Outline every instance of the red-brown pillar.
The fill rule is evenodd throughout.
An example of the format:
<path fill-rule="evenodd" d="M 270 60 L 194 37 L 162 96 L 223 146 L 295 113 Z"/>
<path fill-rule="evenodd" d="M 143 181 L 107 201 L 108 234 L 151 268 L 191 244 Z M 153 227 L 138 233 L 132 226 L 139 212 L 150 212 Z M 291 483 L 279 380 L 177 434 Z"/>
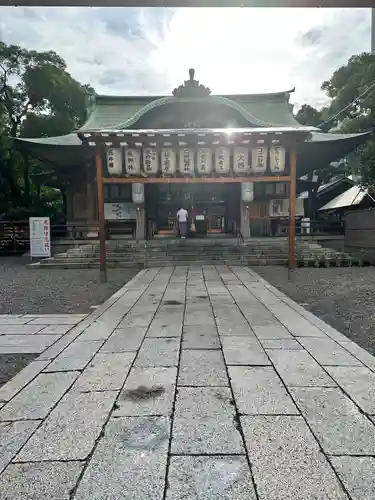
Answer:
<path fill-rule="evenodd" d="M 290 157 L 290 192 L 289 215 L 289 268 L 291 269 L 295 268 L 295 230 L 296 208 L 296 165 L 297 155 L 295 150 L 292 150 Z"/>
<path fill-rule="evenodd" d="M 96 157 L 95 155 L 96 162 L 97 184 L 97 190 L 98 194 L 97 198 L 98 202 L 99 235 L 100 249 L 100 279 L 103 283 L 107 281 L 106 251 L 106 244 L 105 223 L 104 208 L 103 185 L 103 171 L 102 160 L 101 155 L 99 147 L 96 151 Z"/>

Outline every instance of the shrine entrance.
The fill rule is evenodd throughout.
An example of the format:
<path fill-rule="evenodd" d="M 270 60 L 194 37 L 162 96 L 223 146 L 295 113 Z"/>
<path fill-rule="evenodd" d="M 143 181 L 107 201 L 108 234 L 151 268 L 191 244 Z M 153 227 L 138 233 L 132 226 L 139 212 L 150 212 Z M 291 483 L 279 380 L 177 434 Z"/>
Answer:
<path fill-rule="evenodd" d="M 177 184 L 165 184 L 147 185 L 147 218 L 153 227 L 153 235 L 175 236 L 177 232 L 176 223 L 176 214 L 179 208 L 184 207 L 189 213 L 189 227 L 193 224 L 194 231 L 190 231 L 189 237 L 197 236 L 201 237 L 216 234 L 233 234 L 240 217 L 240 213 L 238 200 L 240 195 L 240 187 L 238 183 L 219 183 L 213 184 L 205 183 L 189 184 L 185 183 Z"/>

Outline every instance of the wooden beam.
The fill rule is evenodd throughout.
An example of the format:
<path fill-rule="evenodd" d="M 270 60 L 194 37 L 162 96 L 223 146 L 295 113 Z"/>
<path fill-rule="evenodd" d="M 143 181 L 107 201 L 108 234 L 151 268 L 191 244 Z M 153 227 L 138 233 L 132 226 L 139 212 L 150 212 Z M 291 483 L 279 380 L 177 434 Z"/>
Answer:
<path fill-rule="evenodd" d="M 295 150 L 291 152 L 290 159 L 290 195 L 289 218 L 289 263 L 289 269 L 295 269 L 295 230 L 296 208 L 296 170 L 297 154 Z"/>
<path fill-rule="evenodd" d="M 106 282 L 107 280 L 106 252 L 106 245 L 105 224 L 104 207 L 103 184 L 103 170 L 101 154 L 100 150 L 101 149 L 97 148 L 95 157 L 97 178 L 98 208 L 99 230 L 100 254 L 100 278 L 102 282 Z"/>
<path fill-rule="evenodd" d="M 291 183 L 291 176 L 271 176 L 269 177 L 183 177 L 179 178 L 175 177 L 130 177 L 111 177 L 103 178 L 103 184 L 123 184 L 140 183 L 147 184 L 145 183 L 156 184 L 196 184 L 201 183 L 205 184 L 226 183 L 259 182 L 278 182 Z"/>

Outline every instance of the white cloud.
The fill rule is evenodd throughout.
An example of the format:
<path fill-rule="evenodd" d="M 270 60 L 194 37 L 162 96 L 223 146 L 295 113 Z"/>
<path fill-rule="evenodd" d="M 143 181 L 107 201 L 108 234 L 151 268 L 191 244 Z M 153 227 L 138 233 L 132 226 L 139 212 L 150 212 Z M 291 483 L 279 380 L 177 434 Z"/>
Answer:
<path fill-rule="evenodd" d="M 307 103 L 320 106 L 326 99 L 319 86 L 353 54 L 370 50 L 370 9 L 161 9 L 93 8 L 22 8 L 0 7 L 0 40 L 38 50 L 54 50 L 64 57 L 73 76 L 83 83 L 90 83 L 101 94 L 168 94 L 188 77 L 187 71 L 191 67 L 196 68 L 196 77 L 216 93 L 247 93 L 286 90 L 296 86 L 296 92 L 292 99 L 298 104 Z"/>

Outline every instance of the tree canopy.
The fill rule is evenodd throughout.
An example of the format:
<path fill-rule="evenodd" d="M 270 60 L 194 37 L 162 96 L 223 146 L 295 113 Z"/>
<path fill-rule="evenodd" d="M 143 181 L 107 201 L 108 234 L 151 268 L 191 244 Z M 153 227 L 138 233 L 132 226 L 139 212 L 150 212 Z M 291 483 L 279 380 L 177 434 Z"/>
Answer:
<path fill-rule="evenodd" d="M 350 133 L 358 133 L 373 130 L 375 123 L 375 55 L 367 53 L 351 56 L 346 64 L 335 71 L 330 79 L 322 83 L 321 88 L 331 100 L 329 106 L 318 110 L 308 105 L 304 105 L 298 110 L 296 117 L 299 122 L 304 125 L 319 126 L 324 132 L 335 127 L 335 132 Z M 368 142 L 349 157 L 349 167 L 355 173 L 361 174 L 364 183 L 375 183 L 375 136 Z"/>
<path fill-rule="evenodd" d="M 31 169 L 37 171 L 44 167 L 36 160 L 30 161 L 18 153 L 13 146 L 12 137 L 43 137 L 68 134 L 84 122 L 86 111 L 86 99 L 95 92 L 89 85 L 83 85 L 71 76 L 63 59 L 53 51 L 39 52 L 0 42 L 0 213 L 15 207 L 27 207 L 34 202 L 33 195 L 35 191 L 30 180 Z"/>

